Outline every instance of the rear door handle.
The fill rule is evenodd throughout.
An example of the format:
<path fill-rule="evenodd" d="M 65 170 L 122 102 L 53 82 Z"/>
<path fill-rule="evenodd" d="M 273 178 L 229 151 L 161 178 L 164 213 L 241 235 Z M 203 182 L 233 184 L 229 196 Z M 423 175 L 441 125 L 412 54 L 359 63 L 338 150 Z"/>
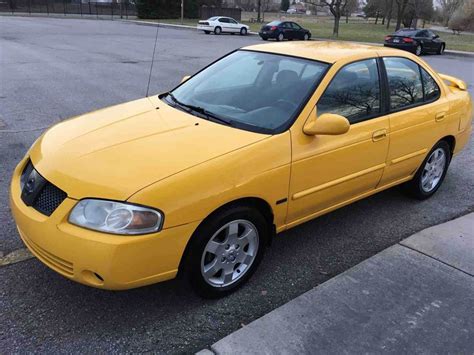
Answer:
<path fill-rule="evenodd" d="M 440 122 L 438 121 L 442 121 L 445 118 L 446 112 L 440 112 L 436 114 L 435 117 L 435 121 Z"/>
<path fill-rule="evenodd" d="M 382 129 L 382 130 L 375 131 L 372 136 L 372 139 L 374 142 L 379 141 L 386 138 L 387 134 L 387 130 L 386 129 Z"/>

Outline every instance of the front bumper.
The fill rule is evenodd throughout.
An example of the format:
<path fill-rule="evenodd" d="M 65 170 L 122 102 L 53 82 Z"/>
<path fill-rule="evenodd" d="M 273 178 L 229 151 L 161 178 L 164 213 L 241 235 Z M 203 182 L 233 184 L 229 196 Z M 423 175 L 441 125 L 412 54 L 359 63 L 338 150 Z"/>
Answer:
<path fill-rule="evenodd" d="M 20 235 L 26 246 L 39 260 L 58 273 L 70 279 L 83 284 L 100 288 L 115 290 L 134 288 L 171 279 L 176 276 L 181 258 L 187 243 L 199 222 L 192 223 L 163 230 L 154 234 L 138 236 L 119 236 L 97 232 L 69 224 L 67 220 L 69 213 L 77 201 L 67 197 L 56 210 L 49 217 L 24 204 L 20 196 L 20 175 L 26 163 L 26 158 L 16 167 L 12 180 L 10 191 L 10 199 L 11 209 Z"/>

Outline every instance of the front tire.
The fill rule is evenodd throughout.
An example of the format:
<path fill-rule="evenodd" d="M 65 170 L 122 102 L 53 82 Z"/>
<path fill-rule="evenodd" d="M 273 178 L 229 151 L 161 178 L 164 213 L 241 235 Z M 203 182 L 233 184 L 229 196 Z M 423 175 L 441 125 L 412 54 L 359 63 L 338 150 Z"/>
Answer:
<path fill-rule="evenodd" d="M 191 240 L 185 262 L 185 272 L 195 291 L 204 298 L 217 298 L 225 296 L 237 289 L 247 281 L 255 271 L 263 257 L 264 252 L 270 233 L 269 223 L 259 211 L 253 208 L 245 206 L 234 206 L 220 211 L 198 227 Z"/>
<path fill-rule="evenodd" d="M 247 35 L 247 29 L 244 27 L 240 29 L 240 35 L 245 36 Z"/>
<path fill-rule="evenodd" d="M 445 49 L 445 44 L 441 44 L 437 52 L 438 55 L 442 55 L 444 53 Z"/>
<path fill-rule="evenodd" d="M 283 33 L 279 33 L 276 38 L 277 41 L 282 41 L 284 40 L 284 36 Z"/>
<path fill-rule="evenodd" d="M 445 141 L 440 141 L 431 150 L 423 162 L 412 180 L 408 182 L 404 185 L 406 191 L 415 198 L 422 200 L 429 198 L 438 190 L 445 178 L 451 159 L 451 152 L 450 145 Z"/>
<path fill-rule="evenodd" d="M 309 40 L 310 37 L 308 33 L 305 33 L 303 37 L 304 42 L 305 41 Z"/>
<path fill-rule="evenodd" d="M 221 27 L 217 26 L 216 28 L 215 26 L 214 33 L 215 35 L 219 35 L 223 32 L 222 31 Z"/>

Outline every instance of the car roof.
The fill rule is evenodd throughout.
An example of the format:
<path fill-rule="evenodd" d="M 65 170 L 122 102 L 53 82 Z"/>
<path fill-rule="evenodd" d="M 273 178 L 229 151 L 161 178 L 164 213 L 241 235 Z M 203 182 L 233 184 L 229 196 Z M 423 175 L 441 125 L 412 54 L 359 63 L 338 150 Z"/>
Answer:
<path fill-rule="evenodd" d="M 310 59 L 329 63 L 333 63 L 343 59 L 360 57 L 363 58 L 371 56 L 376 57 L 382 55 L 396 55 L 409 57 L 410 54 L 392 48 L 366 45 L 348 42 L 322 41 L 306 41 L 302 42 L 280 42 L 265 44 L 260 44 L 244 47 L 243 49 L 248 50 L 266 52 Z"/>

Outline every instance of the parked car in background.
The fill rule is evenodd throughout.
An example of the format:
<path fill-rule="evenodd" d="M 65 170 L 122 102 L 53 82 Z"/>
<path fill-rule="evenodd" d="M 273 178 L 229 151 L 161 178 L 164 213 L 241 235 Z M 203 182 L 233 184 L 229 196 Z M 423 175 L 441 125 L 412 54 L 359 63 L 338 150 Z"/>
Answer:
<path fill-rule="evenodd" d="M 294 8 L 289 8 L 286 12 L 286 13 L 291 14 L 296 14 L 297 12 L 298 11 Z"/>
<path fill-rule="evenodd" d="M 280 21 L 276 20 L 269 23 L 263 26 L 262 27 L 259 33 L 260 37 L 264 40 L 271 38 L 281 41 L 285 39 L 292 40 L 308 40 L 311 38 L 311 34 L 309 30 L 305 29 L 296 23 L 291 21 Z"/>
<path fill-rule="evenodd" d="M 212 32 L 217 35 L 219 35 L 222 33 L 228 33 L 233 34 L 238 33 L 241 35 L 247 35 L 250 26 L 240 23 L 234 19 L 229 17 L 218 16 L 214 16 L 204 21 L 199 21 L 197 27 L 198 30 L 204 31 L 204 33 L 209 34 Z"/>
<path fill-rule="evenodd" d="M 447 44 L 436 34 L 430 30 L 426 29 L 402 29 L 394 33 L 385 37 L 384 46 L 406 50 L 414 53 L 419 56 L 424 53 L 430 53 L 443 54 Z"/>

